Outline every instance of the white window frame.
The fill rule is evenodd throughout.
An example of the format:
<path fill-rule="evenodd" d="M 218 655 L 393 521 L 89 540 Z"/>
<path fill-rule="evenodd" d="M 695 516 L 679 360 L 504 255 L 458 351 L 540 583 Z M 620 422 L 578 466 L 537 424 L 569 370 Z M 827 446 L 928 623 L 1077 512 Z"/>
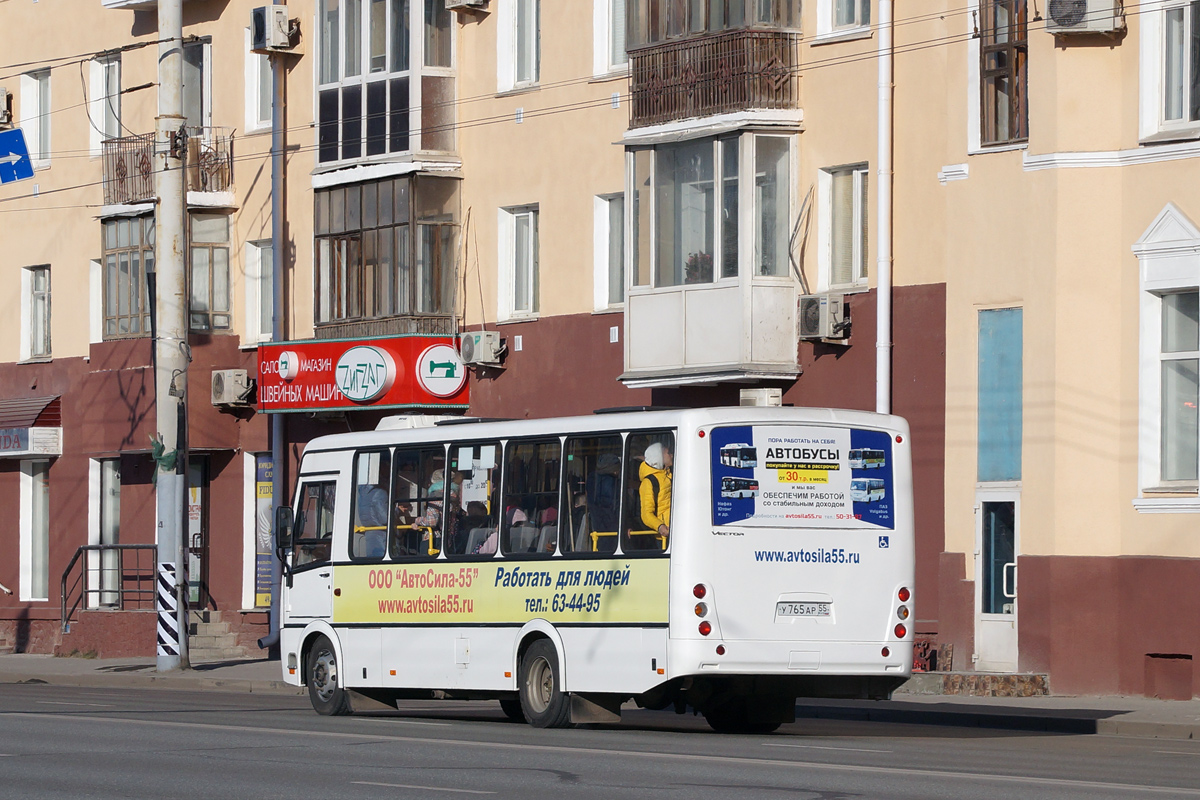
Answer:
<path fill-rule="evenodd" d="M 1200 121 L 1177 120 L 1171 121 L 1165 119 L 1166 74 L 1165 59 L 1166 16 L 1168 9 L 1184 7 L 1185 23 L 1190 10 L 1188 0 L 1148 0 L 1139 7 L 1139 73 L 1140 79 L 1139 102 L 1139 140 L 1143 142 L 1168 141 L 1200 137 Z M 1185 34 L 1184 58 L 1189 55 Z M 1186 63 L 1183 75 L 1189 74 Z"/>
<path fill-rule="evenodd" d="M 532 80 L 519 81 L 517 75 L 517 26 L 518 22 L 517 5 L 520 0 L 497 0 L 497 91 L 502 92 L 527 89 L 537 87 L 540 81 L 540 0 L 533 0 L 537 11 L 534 33 L 532 38 L 534 73 Z"/>
<path fill-rule="evenodd" d="M 246 325 L 242 340 L 245 346 L 254 346 L 258 343 L 271 341 L 270 319 L 263 321 L 261 303 L 263 299 L 264 278 L 272 275 L 273 263 L 263 258 L 264 251 L 271 249 L 272 241 L 268 239 L 247 242 L 244 249 L 245 269 L 245 295 L 246 311 L 244 316 Z"/>
<path fill-rule="evenodd" d="M 50 583 L 49 578 L 49 503 L 47 499 L 47 517 L 44 531 L 35 531 L 33 523 L 33 506 L 36 476 L 35 471 L 39 469 L 45 470 L 47 483 L 50 463 L 48 460 L 22 460 L 20 464 L 19 555 L 20 572 L 19 591 L 19 600 L 23 602 L 45 602 L 49 600 Z M 45 569 L 46 581 L 46 590 L 35 595 L 33 591 L 34 569 Z M 35 550 L 35 536 L 41 538 L 44 551 L 45 564 L 34 564 Z"/>
<path fill-rule="evenodd" d="M 627 75 L 629 68 L 629 63 L 627 51 L 624 60 L 617 62 L 612 61 L 612 49 L 616 42 L 618 17 L 617 11 L 614 6 L 620 5 L 621 40 L 625 38 L 624 30 L 625 14 L 629 0 L 593 0 L 593 76 L 599 78 Z"/>
<path fill-rule="evenodd" d="M 272 75 L 272 64 L 268 55 L 250 52 L 251 38 L 251 29 L 246 27 L 244 38 L 245 42 L 244 80 L 245 94 L 245 131 L 249 133 L 270 131 L 272 122 L 271 106 L 273 98 Z M 266 68 L 267 84 L 264 89 L 261 81 L 262 77 L 261 71 Z M 259 112 L 265 98 L 267 112 L 264 119 Z M 262 97 L 265 90 L 266 98 Z"/>
<path fill-rule="evenodd" d="M 537 269 L 539 258 L 539 205 L 533 204 L 498 209 L 498 277 L 499 281 L 498 298 L 498 321 L 520 321 L 536 319 L 539 312 Z M 530 262 L 524 265 L 516 265 L 516 219 L 528 215 L 532 220 L 531 230 L 533 239 L 530 249 Z M 528 270 L 529 297 L 525 298 L 530 308 L 517 310 L 518 299 L 515 295 L 517 271 L 522 268 Z"/>
<path fill-rule="evenodd" d="M 89 312 L 89 344 L 95 344 L 103 341 L 104 321 L 104 298 L 103 263 L 102 259 L 91 259 L 88 266 L 89 296 L 88 306 Z"/>
<path fill-rule="evenodd" d="M 610 204 L 615 200 L 620 199 L 624 210 L 624 192 L 594 196 L 594 311 L 599 312 L 618 310 L 624 308 L 624 300 L 617 302 L 610 302 L 611 270 L 612 266 L 610 240 L 612 229 Z M 622 241 L 623 245 L 620 255 L 622 267 L 621 285 L 623 298 L 628 280 L 624 229 L 626 215 L 623 211 L 621 218 Z"/>
<path fill-rule="evenodd" d="M 51 334 L 52 321 L 51 314 L 51 299 L 50 268 L 47 264 L 24 267 L 21 271 L 20 302 L 21 315 L 19 360 L 24 361 L 50 359 L 53 352 Z M 47 274 L 47 285 L 46 289 L 44 323 L 46 327 L 45 336 L 48 350 L 44 353 L 34 353 L 34 308 L 35 304 L 34 289 L 34 272 L 43 269 Z"/>
<path fill-rule="evenodd" d="M 102 142 L 106 139 L 120 137 L 121 113 L 121 60 L 118 54 L 94 59 L 89 63 L 89 96 L 88 100 L 90 148 L 92 157 L 96 157 L 102 155 Z M 107 114 L 110 105 L 113 113 L 115 124 L 112 130 L 106 128 Z M 111 95 L 108 91 L 110 86 L 115 90 Z"/>
<path fill-rule="evenodd" d="M 49 69 L 22 74 L 20 83 L 21 123 L 32 164 L 35 169 L 47 168 L 51 165 L 52 145 L 52 127 L 50 115 L 53 101 L 52 87 Z"/>
<path fill-rule="evenodd" d="M 835 175 L 849 173 L 853 175 L 854 191 L 854 230 L 861 232 L 865 226 L 868 239 L 870 234 L 869 209 L 862 203 L 862 180 L 869 180 L 869 163 L 861 163 L 820 169 L 818 176 L 818 285 L 821 290 L 867 290 L 869 281 L 869 253 L 862 251 L 863 235 L 854 235 L 853 245 L 855 249 L 852 280 L 847 283 L 833 283 L 833 183 Z"/>
<path fill-rule="evenodd" d="M 201 79 L 201 127 L 207 130 L 212 127 L 213 81 L 213 69 L 212 46 L 211 40 L 206 38 L 196 42 L 187 42 L 186 46 L 200 46 L 202 50 Z"/>
<path fill-rule="evenodd" d="M 1161 480 L 1161 353 L 1162 297 L 1167 294 L 1200 288 L 1200 230 L 1174 203 L 1168 203 L 1132 248 L 1139 261 L 1139 385 L 1138 498 L 1133 502 L 1138 511 L 1149 512 L 1168 510 L 1200 512 L 1200 497 L 1196 482 L 1169 482 Z M 1163 494 L 1186 495 L 1164 499 Z"/>
<path fill-rule="evenodd" d="M 866 38 L 872 35 L 871 18 L 871 0 L 821 0 L 817 5 L 817 34 L 814 42 Z M 836 25 L 836 4 L 840 2 L 855 2 L 855 23 L 848 25 Z M 862 19 L 866 10 L 866 20 Z"/>

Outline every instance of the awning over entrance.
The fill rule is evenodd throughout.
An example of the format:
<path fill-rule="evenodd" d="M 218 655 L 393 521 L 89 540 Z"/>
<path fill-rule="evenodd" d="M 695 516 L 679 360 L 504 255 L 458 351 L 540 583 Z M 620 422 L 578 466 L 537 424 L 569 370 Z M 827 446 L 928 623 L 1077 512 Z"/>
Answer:
<path fill-rule="evenodd" d="M 0 458 L 26 458 L 42 456 L 49 457 L 62 455 L 61 399 L 59 395 L 28 398 L 0 398 Z"/>
<path fill-rule="evenodd" d="M 0 398 L 0 429 L 40 427 L 61 427 L 61 397 L 56 395 L 30 398 Z"/>

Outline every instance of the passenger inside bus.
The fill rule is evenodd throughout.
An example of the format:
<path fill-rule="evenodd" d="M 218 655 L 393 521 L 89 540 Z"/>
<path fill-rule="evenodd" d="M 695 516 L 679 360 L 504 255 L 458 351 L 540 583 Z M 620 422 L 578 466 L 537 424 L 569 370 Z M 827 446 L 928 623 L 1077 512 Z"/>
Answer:
<path fill-rule="evenodd" d="M 585 482 L 586 504 L 591 526 L 594 531 L 612 534 L 597 538 L 596 547 L 597 552 L 615 552 L 617 542 L 615 534 L 619 529 L 619 489 L 620 457 L 611 453 L 605 453 L 598 458 L 596 470 L 589 474 Z"/>
<path fill-rule="evenodd" d="M 671 434 L 657 436 L 645 446 L 643 460 L 637 466 L 638 483 L 635 506 L 638 510 L 637 519 L 627 519 L 626 528 L 628 534 L 623 546 L 624 550 L 666 549 L 670 530 L 671 492 L 673 457 Z M 637 453 L 635 447 L 641 437 L 630 437 L 630 453 Z"/>

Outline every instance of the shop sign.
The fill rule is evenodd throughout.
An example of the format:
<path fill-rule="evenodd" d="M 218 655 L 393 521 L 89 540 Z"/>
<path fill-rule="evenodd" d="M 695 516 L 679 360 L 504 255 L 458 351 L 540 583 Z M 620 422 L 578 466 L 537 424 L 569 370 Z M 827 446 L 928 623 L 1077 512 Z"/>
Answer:
<path fill-rule="evenodd" d="M 466 369 L 450 336 L 410 335 L 358 341 L 330 340 L 310 340 L 261 345 L 259 349 L 258 405 L 261 412 L 277 412 L 379 408 L 466 407 L 469 400 Z"/>
<path fill-rule="evenodd" d="M 58 427 L 35 427 L 31 428 L 0 428 L 0 458 L 9 457 L 19 457 L 35 455 L 56 456 L 62 454 L 62 429 Z"/>

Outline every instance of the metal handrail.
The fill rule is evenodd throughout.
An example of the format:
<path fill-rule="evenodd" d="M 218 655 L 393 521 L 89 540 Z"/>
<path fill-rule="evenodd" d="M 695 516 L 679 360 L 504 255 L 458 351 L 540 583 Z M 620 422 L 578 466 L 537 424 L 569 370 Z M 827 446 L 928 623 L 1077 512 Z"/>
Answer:
<path fill-rule="evenodd" d="M 157 559 L 157 546 L 153 544 L 113 544 L 109 545 L 84 545 L 79 547 L 62 574 L 60 588 L 62 630 L 66 633 L 71 618 L 81 605 L 86 606 L 87 598 L 92 591 L 106 591 L 102 588 L 94 590 L 88 589 L 88 575 L 91 567 L 83 566 L 69 590 L 68 583 L 72 570 L 85 552 L 97 552 L 114 551 L 120 554 L 116 570 L 119 580 L 116 591 L 120 601 L 120 608 L 124 609 L 126 595 L 137 596 L 139 605 L 148 597 L 152 607 L 155 594 L 155 566 Z M 139 552 L 134 588 L 125 589 L 124 551 L 146 551 L 151 553 L 151 566 L 145 574 L 141 567 L 141 556 Z M 73 603 L 68 607 L 69 599 L 78 587 L 82 587 Z M 102 573 L 107 569 L 101 565 L 98 569 Z M 149 588 L 143 588 L 143 581 L 148 582 Z"/>

